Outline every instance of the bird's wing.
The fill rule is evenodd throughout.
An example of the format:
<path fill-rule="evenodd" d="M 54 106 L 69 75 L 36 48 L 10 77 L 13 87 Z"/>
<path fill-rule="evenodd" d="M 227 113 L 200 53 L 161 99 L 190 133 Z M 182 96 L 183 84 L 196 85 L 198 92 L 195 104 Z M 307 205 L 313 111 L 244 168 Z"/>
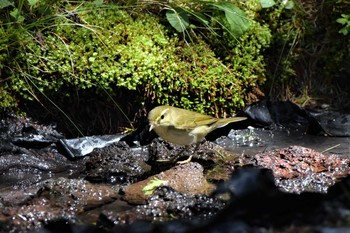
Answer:
<path fill-rule="evenodd" d="M 182 118 L 181 123 L 179 122 L 176 127 L 176 128 L 181 129 L 192 129 L 198 126 L 209 125 L 210 125 L 218 121 L 218 119 L 210 116 L 198 113 L 192 113 L 191 115 L 187 115 L 189 116 L 185 119 Z"/>

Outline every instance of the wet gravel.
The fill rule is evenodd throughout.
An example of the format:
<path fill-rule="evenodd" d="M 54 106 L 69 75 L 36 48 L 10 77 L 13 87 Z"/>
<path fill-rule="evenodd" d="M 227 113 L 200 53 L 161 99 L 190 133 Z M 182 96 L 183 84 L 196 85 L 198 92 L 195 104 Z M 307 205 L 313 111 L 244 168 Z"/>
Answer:
<path fill-rule="evenodd" d="M 290 147 L 259 153 L 252 157 L 246 156 L 241 157 L 240 162 L 242 164 L 251 164 L 255 166 L 259 166 L 264 168 L 268 168 L 272 170 L 275 178 L 276 184 L 288 192 L 300 193 L 305 191 L 318 192 L 324 192 L 340 178 L 345 177 L 350 174 L 350 160 L 343 156 L 333 155 L 326 155 L 308 148 L 297 146 L 290 146 Z"/>

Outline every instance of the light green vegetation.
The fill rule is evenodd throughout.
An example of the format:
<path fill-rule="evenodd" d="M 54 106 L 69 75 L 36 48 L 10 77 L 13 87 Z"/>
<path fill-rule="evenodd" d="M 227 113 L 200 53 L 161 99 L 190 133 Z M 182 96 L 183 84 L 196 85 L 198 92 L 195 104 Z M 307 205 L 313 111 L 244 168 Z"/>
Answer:
<path fill-rule="evenodd" d="M 338 1 L 323 1 L 319 2 L 305 1 L 294 1 L 294 5 L 292 9 L 288 9 L 282 4 L 277 4 L 273 7 L 268 9 L 265 15 L 265 20 L 273 32 L 273 39 L 265 61 L 270 65 L 267 69 L 269 78 L 266 84 L 266 92 L 271 96 L 275 98 L 284 100 L 288 99 L 296 102 L 302 105 L 308 105 L 316 102 L 327 103 L 333 107 L 343 110 L 350 107 L 348 103 L 350 95 L 347 94 L 345 77 L 349 59 L 350 43 L 350 35 L 343 36 L 347 29 L 348 25 L 346 16 L 350 9 L 349 1 L 343 0 Z"/>
<path fill-rule="evenodd" d="M 155 1 L 125 1 L 121 4 L 99 0 L 90 2 L 82 1 L 21 0 L 17 1 L 0 0 L 0 81 L 0 109 L 14 108 L 19 102 L 48 100 L 59 108 L 65 104 L 60 97 L 65 96 L 79 97 L 82 92 L 93 93 L 114 105 L 111 99 L 128 101 L 118 94 L 124 93 L 135 102 L 129 104 L 137 108 L 142 105 L 168 104 L 214 115 L 221 116 L 232 113 L 254 99 L 253 93 L 267 82 L 267 89 L 272 96 L 290 98 L 290 91 L 295 95 L 304 94 L 294 90 L 314 88 L 319 84 L 331 83 L 330 75 L 340 70 L 341 65 L 348 53 L 348 49 L 340 49 L 342 44 L 330 40 L 333 31 L 344 38 L 348 29 L 348 16 L 340 0 L 326 17 L 318 17 L 317 8 L 321 6 L 292 1 L 254 0 L 242 1 L 173 1 L 169 2 Z M 320 22 L 311 19 L 313 17 L 322 19 L 333 27 L 326 36 L 326 41 L 318 40 L 312 41 L 313 35 L 318 32 L 313 25 Z M 300 88 L 301 84 L 310 77 L 316 77 L 322 64 L 326 64 L 322 71 L 323 79 Z M 325 1 L 322 7 L 331 7 Z M 332 56 L 332 63 L 326 62 Z M 315 58 L 312 54 L 320 55 Z"/>
<path fill-rule="evenodd" d="M 169 182 L 165 180 L 161 180 L 155 177 L 155 178 L 151 180 L 147 183 L 145 187 L 143 187 L 142 192 L 147 196 L 153 195 L 152 194 L 156 188 L 159 188 L 157 187 L 168 185 Z"/>
<path fill-rule="evenodd" d="M 226 112 L 231 113 L 236 109 L 244 106 L 244 100 L 248 89 L 264 81 L 264 63 L 261 51 L 268 46 L 271 35 L 267 27 L 263 27 L 251 17 L 245 16 L 243 11 L 232 4 L 228 5 L 216 4 L 216 8 L 210 12 L 213 19 L 201 33 L 187 30 L 184 38 L 174 30 L 158 16 L 140 11 L 136 6 L 134 12 L 129 8 L 122 9 L 114 5 L 93 5 L 97 2 L 71 5 L 66 3 L 58 3 L 47 6 L 44 17 L 38 17 L 35 22 L 28 19 L 28 11 L 36 18 L 39 14 L 37 6 L 28 6 L 26 1 L 22 3 L 30 8 L 24 16 L 18 13 L 19 17 L 15 20 L 11 15 L 16 8 L 9 6 L 3 9 L 12 10 L 8 16 L 9 25 L 3 22 L 0 33 L 2 38 L 13 37 L 12 41 L 1 41 L 0 47 L 3 90 L 0 105 L 4 108 L 15 104 L 19 95 L 29 100 L 39 100 L 38 93 L 42 94 L 56 92 L 62 95 L 71 95 L 71 90 L 94 89 L 98 94 L 111 96 L 122 87 L 132 91 L 133 95 L 137 95 L 140 102 L 148 103 L 171 104 L 198 111 L 214 114 Z M 229 12 L 232 8 L 241 14 L 238 18 L 229 18 Z M 238 23 L 240 18 L 245 22 L 241 28 L 232 26 Z M 223 35 L 219 36 L 209 29 L 214 29 Z M 217 44 L 219 49 L 212 49 Z M 222 30 L 226 27 L 231 30 Z"/>

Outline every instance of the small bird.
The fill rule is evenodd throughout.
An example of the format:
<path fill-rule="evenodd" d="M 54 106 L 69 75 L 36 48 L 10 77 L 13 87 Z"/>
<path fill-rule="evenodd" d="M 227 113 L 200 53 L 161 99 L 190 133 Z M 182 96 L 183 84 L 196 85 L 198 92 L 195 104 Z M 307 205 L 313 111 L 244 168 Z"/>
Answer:
<path fill-rule="evenodd" d="M 148 118 L 150 125 L 150 131 L 153 130 L 157 133 L 157 135 L 169 142 L 180 145 L 185 145 L 186 147 L 172 160 L 176 160 L 181 154 L 184 151 L 192 144 L 196 144 L 195 150 L 197 150 L 200 143 L 207 134 L 218 128 L 223 127 L 232 122 L 241 121 L 246 119 L 246 117 L 218 118 L 195 112 L 175 107 L 164 105 L 153 108 L 148 114 Z M 180 164 L 187 163 L 191 161 L 193 154 L 186 160 L 178 162 Z"/>

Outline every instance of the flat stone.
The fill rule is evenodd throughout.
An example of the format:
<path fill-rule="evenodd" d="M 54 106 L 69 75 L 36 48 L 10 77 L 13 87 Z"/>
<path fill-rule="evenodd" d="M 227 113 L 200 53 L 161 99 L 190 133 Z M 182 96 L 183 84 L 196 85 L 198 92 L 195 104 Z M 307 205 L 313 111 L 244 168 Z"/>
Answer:
<path fill-rule="evenodd" d="M 190 163 L 179 165 L 158 174 L 136 183 L 130 185 L 124 188 L 125 196 L 124 194 L 123 199 L 130 203 L 136 204 L 140 204 L 145 203 L 148 197 L 142 190 L 146 185 L 154 179 L 158 179 L 164 181 L 166 185 L 174 189 L 179 192 L 195 195 L 196 194 L 208 194 L 213 189 L 212 185 L 208 183 L 203 174 L 203 167 L 199 163 L 191 162 Z"/>

